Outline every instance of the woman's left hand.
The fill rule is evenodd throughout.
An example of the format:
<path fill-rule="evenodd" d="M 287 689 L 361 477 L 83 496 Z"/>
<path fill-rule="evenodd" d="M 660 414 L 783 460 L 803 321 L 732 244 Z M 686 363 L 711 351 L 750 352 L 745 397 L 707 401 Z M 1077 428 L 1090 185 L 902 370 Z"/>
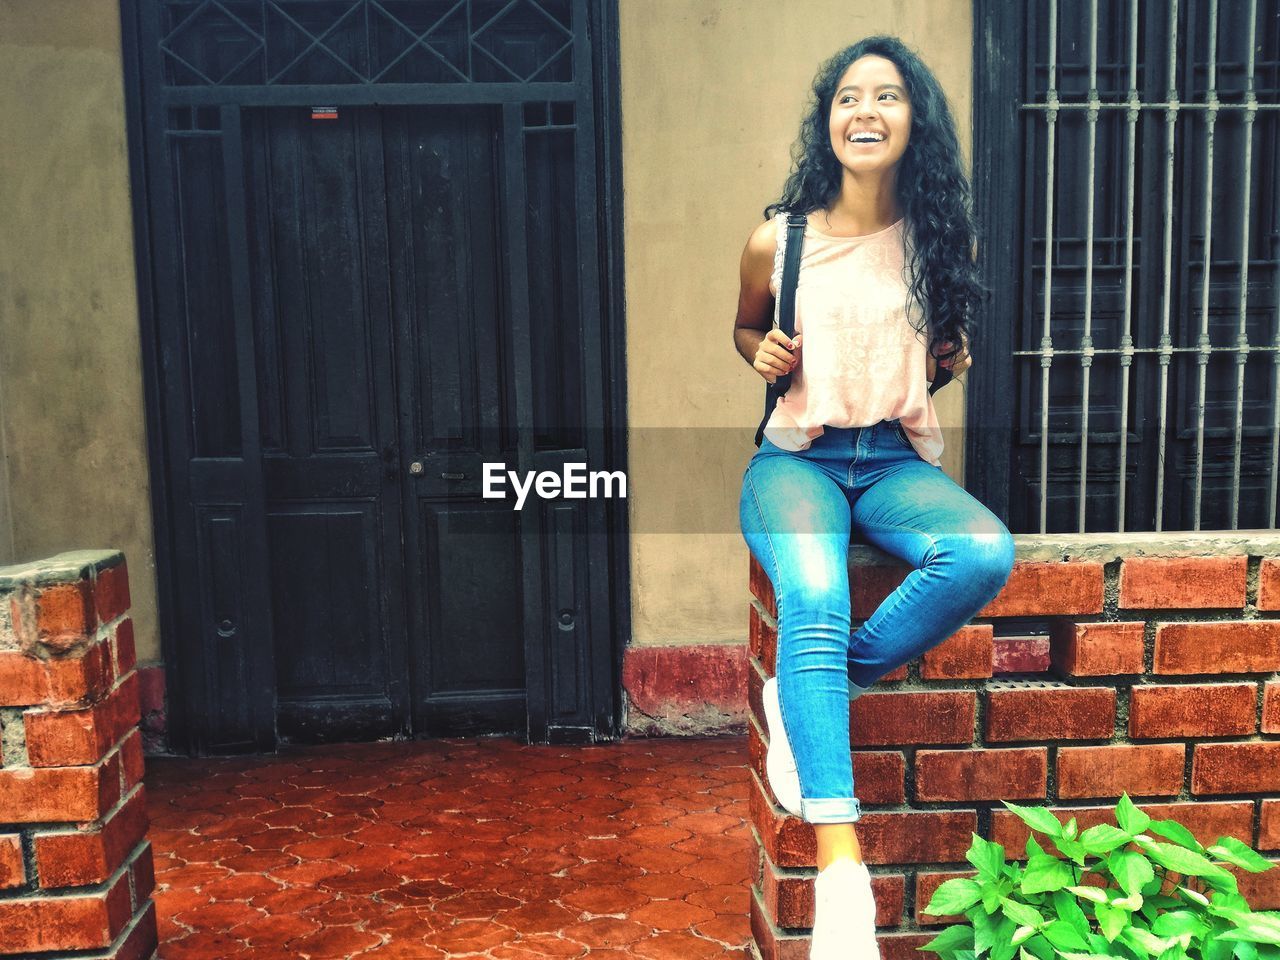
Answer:
<path fill-rule="evenodd" d="M 960 351 L 950 360 L 940 361 L 941 365 L 949 369 L 953 376 L 961 376 L 972 364 L 972 359 L 968 352 L 968 336 L 961 334 L 962 342 Z M 934 357 L 931 352 L 926 352 L 927 380 L 932 383 L 936 374 L 936 367 L 939 362 Z M 952 345 L 950 341 L 943 341 L 939 346 L 944 351 L 950 349 Z"/>

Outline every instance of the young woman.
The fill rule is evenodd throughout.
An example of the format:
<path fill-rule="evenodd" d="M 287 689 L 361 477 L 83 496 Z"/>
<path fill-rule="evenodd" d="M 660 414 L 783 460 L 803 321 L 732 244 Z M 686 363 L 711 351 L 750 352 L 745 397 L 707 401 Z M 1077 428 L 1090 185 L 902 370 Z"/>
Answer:
<path fill-rule="evenodd" d="M 944 473 L 938 460 L 944 444 L 928 388 L 939 363 L 958 375 L 969 367 L 968 344 L 979 297 L 969 187 L 947 101 L 933 73 L 895 37 L 869 37 L 839 52 L 819 69 L 813 85 L 814 101 L 803 121 L 791 177 L 744 248 L 734 337 L 738 351 L 766 382 L 790 372 L 791 385 L 768 418 L 764 439 L 743 477 L 739 517 L 744 539 L 773 582 L 779 620 L 776 676 L 765 683 L 769 786 L 784 809 L 814 825 L 817 838 L 816 910 L 810 957 L 814 960 L 878 958 L 870 880 L 853 826 L 862 813 L 854 791 L 850 746 L 850 702 L 884 675 L 947 638 L 1000 592 L 1014 561 L 1012 537 L 999 519 Z M 852 637 L 848 549 L 854 533 L 915 568 Z M 786 214 L 807 214 L 795 307 L 795 338 L 774 327 L 786 236 Z"/>

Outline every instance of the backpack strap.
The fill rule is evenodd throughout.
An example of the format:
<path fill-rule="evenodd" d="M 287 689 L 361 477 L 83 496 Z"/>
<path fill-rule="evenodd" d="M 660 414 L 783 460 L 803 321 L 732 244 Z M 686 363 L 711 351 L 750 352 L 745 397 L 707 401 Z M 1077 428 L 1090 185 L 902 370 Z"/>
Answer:
<path fill-rule="evenodd" d="M 931 395 L 951 381 L 954 376 L 950 369 L 935 365 L 935 377 L 928 389 L 928 393 Z"/>
<path fill-rule="evenodd" d="M 804 214 L 788 214 L 784 262 L 779 294 L 779 327 L 789 338 L 794 336 L 794 309 L 795 293 L 797 288 L 800 261 L 803 244 L 803 233 L 808 220 Z"/>
<path fill-rule="evenodd" d="M 783 270 L 779 288 L 777 325 L 788 338 L 793 338 L 795 331 L 795 294 L 797 289 L 804 230 L 807 223 L 807 215 L 791 212 L 786 220 L 785 248 Z M 777 399 L 786 393 L 791 383 L 791 374 L 777 376 L 773 384 L 767 384 L 764 415 L 756 431 L 755 446 L 760 447 L 765 426 L 776 405 Z"/>

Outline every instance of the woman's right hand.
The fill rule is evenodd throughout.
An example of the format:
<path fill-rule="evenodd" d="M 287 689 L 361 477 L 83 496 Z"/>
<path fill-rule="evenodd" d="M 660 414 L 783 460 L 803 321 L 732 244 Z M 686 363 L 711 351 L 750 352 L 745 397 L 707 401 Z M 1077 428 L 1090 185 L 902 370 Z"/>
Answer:
<path fill-rule="evenodd" d="M 754 369 L 770 384 L 774 384 L 778 376 L 789 374 L 794 370 L 799 361 L 797 354 L 801 344 L 802 335 L 796 335 L 794 339 L 790 339 L 777 327 L 771 327 L 761 341 L 753 362 Z"/>

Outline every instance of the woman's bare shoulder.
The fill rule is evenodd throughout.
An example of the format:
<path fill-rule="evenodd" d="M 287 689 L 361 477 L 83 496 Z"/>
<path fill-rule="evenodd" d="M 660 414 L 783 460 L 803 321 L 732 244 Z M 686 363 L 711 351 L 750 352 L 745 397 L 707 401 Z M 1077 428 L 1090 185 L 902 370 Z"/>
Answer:
<path fill-rule="evenodd" d="M 767 254 L 771 260 L 777 243 L 777 222 L 776 218 L 770 218 L 755 227 L 747 241 L 747 250 L 754 255 Z"/>
<path fill-rule="evenodd" d="M 742 270 L 744 279 L 750 277 L 754 282 L 767 286 L 772 273 L 777 235 L 777 225 L 775 220 L 771 218 L 755 227 L 749 237 L 742 255 Z"/>

